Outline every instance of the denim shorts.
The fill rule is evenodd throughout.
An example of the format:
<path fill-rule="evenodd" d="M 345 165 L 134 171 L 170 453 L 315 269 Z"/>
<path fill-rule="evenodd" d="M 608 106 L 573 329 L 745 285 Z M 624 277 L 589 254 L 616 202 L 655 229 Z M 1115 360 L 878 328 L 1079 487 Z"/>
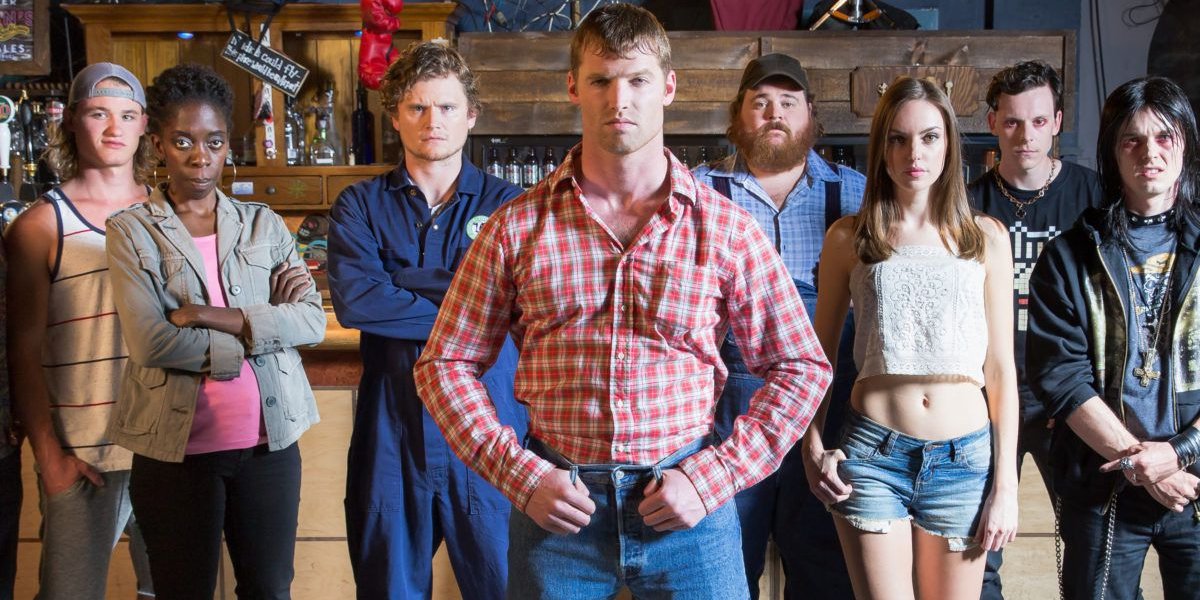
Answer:
<path fill-rule="evenodd" d="M 854 488 L 849 498 L 831 506 L 830 510 L 858 529 L 870 532 L 886 533 L 895 520 L 911 520 L 924 531 L 947 539 L 950 551 L 963 551 L 978 545 L 973 538 L 991 481 L 992 453 L 990 424 L 974 432 L 950 440 L 932 441 L 917 438 L 900 433 L 851 410 L 848 414 L 840 446 L 847 457 L 838 467 L 839 477 Z"/>

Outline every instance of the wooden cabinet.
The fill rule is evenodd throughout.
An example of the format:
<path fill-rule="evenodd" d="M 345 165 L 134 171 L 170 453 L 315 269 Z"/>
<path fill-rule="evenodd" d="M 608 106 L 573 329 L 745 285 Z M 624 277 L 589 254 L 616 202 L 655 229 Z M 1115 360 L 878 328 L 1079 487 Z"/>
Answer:
<path fill-rule="evenodd" d="M 235 92 L 234 120 L 231 141 L 236 148 L 243 140 L 262 140 L 266 130 L 252 119 L 253 101 L 262 84 L 220 56 L 230 32 L 228 13 L 221 4 L 99 4 L 64 4 L 64 8 L 82 21 L 88 62 L 112 61 L 126 66 L 147 85 L 166 68 L 186 61 L 209 65 L 229 81 Z M 311 70 L 298 100 L 305 106 L 313 90 L 323 81 L 332 81 L 338 94 L 334 121 L 343 141 L 350 138 L 349 124 L 357 82 L 358 32 L 362 26 L 360 7 L 356 4 L 286 4 L 268 27 L 270 44 Z M 391 165 L 316 167 L 287 167 L 284 152 L 284 94 L 275 88 L 272 97 L 275 147 L 281 149 L 273 160 L 265 155 L 262 143 L 254 143 L 255 166 L 238 166 L 237 180 L 252 186 L 252 194 L 233 194 L 242 199 L 262 201 L 280 209 L 307 209 L 328 207 L 342 188 L 358 180 L 387 170 Z M 456 2 L 408 3 L 400 13 L 401 28 L 393 35 L 393 46 L 400 50 L 413 41 L 453 37 Z M 382 127 L 390 125 L 383 112 L 377 91 L 368 93 L 369 107 L 376 117 L 375 157 L 382 157 Z M 252 16 L 248 26 L 240 14 L 234 19 L 240 29 L 252 29 L 256 39 L 264 17 Z M 227 185 L 235 177 L 232 167 L 222 173 Z"/>
<path fill-rule="evenodd" d="M 235 171 L 227 167 L 223 173 L 222 190 L 241 200 L 261 202 L 271 205 L 274 209 L 283 211 L 321 209 L 327 209 L 344 188 L 358 181 L 386 172 L 395 166 L 388 165 L 371 165 L 370 166 L 314 167 L 240 167 Z"/>
<path fill-rule="evenodd" d="M 728 105 L 736 93 L 742 70 L 749 61 L 766 53 L 781 52 L 795 56 L 806 67 L 817 114 L 827 134 L 866 134 L 869 128 L 871 100 L 880 94 L 865 69 L 895 73 L 940 77 L 952 72 L 964 78 L 951 93 L 958 105 L 966 107 L 959 116 L 962 133 L 987 133 L 985 87 L 999 69 L 1022 60 L 1042 59 L 1061 71 L 1064 79 L 1064 101 L 1068 112 L 1073 111 L 1075 94 L 1075 33 L 1071 31 L 901 31 L 815 32 L 801 31 L 761 33 L 669 32 L 678 86 L 674 102 L 666 110 L 664 128 L 667 135 L 723 135 L 728 125 Z M 569 135 L 581 133 L 578 111 L 566 94 L 570 33 L 465 33 L 459 37 L 459 48 L 478 75 L 484 109 L 472 134 L 489 136 L 538 135 Z M 1074 128 L 1074 117 L 1068 113 L 1063 123 L 1069 131 Z"/>

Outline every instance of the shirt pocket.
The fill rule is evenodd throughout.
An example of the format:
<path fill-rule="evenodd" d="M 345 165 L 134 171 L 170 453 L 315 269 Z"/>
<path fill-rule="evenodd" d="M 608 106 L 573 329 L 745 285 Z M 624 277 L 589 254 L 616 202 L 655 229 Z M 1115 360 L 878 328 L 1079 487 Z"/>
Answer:
<path fill-rule="evenodd" d="M 309 393 L 309 388 L 301 357 L 293 347 L 274 353 L 274 357 L 279 373 L 278 379 L 279 383 L 278 397 L 283 406 L 284 417 L 292 421 L 309 413 L 309 406 L 307 400 Z"/>
<path fill-rule="evenodd" d="M 127 376 L 124 386 L 129 387 L 122 394 L 122 401 L 116 411 L 116 424 L 121 431 L 134 434 L 143 434 L 155 432 L 166 404 L 166 389 L 167 375 L 164 369 L 149 367 L 143 367 L 131 364 L 126 372 Z"/>
<path fill-rule="evenodd" d="M 264 243 L 255 245 L 238 248 L 237 252 L 244 267 L 242 272 L 245 281 L 244 285 L 248 284 L 253 291 L 254 296 L 248 304 L 259 304 L 268 303 L 271 297 L 270 280 L 271 273 L 277 262 L 273 255 L 271 243 Z"/>
<path fill-rule="evenodd" d="M 161 254 L 138 251 L 139 267 L 148 274 L 155 285 L 163 296 L 166 311 L 174 310 L 184 303 L 192 302 L 189 267 L 184 256 L 180 254 Z"/>
<path fill-rule="evenodd" d="M 634 276 L 637 288 L 637 305 L 644 313 L 645 318 L 641 323 L 651 337 L 661 339 L 674 347 L 691 351 L 718 347 L 714 338 L 716 327 L 720 321 L 718 306 L 721 299 L 720 288 L 713 268 L 686 262 L 661 260 L 639 266 L 643 272 Z"/>

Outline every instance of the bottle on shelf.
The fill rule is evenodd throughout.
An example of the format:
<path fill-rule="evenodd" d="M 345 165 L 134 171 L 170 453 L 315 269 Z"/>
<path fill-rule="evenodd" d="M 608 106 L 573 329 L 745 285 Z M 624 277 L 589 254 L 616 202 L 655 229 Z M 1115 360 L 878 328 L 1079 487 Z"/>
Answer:
<path fill-rule="evenodd" d="M 833 148 L 833 162 L 851 168 L 855 168 L 855 159 L 852 146 L 839 145 Z"/>
<path fill-rule="evenodd" d="M 499 152 L 497 146 L 493 145 L 489 149 L 486 170 L 487 174 L 499 178 L 503 179 L 505 174 L 504 171 L 504 166 L 499 157 Z"/>
<path fill-rule="evenodd" d="M 710 162 L 709 161 L 708 146 L 700 146 L 698 152 L 698 156 L 697 160 L 699 165 L 704 165 Z"/>
<path fill-rule="evenodd" d="M 522 179 L 521 186 L 525 188 L 532 188 L 541 180 L 542 176 L 540 163 L 533 147 L 528 147 L 526 155 L 522 163 Z"/>
<path fill-rule="evenodd" d="M 299 166 L 307 163 L 306 140 L 306 129 L 303 116 L 297 108 L 294 99 L 290 97 L 285 97 L 285 121 L 284 129 L 286 152 L 286 164 L 290 166 Z"/>
<path fill-rule="evenodd" d="M 316 122 L 316 132 L 313 137 L 310 149 L 310 164 L 320 166 L 326 166 L 338 164 L 339 160 L 337 148 L 330 140 L 328 136 L 328 132 L 329 126 L 328 121 L 323 115 L 318 115 Z"/>
<path fill-rule="evenodd" d="M 360 80 L 356 90 L 356 101 L 355 108 L 351 115 L 353 156 L 355 164 L 366 165 L 374 163 L 374 133 L 373 128 L 374 116 L 367 107 L 367 91 Z"/>
<path fill-rule="evenodd" d="M 336 92 L 333 80 L 325 80 L 314 94 L 311 111 L 314 117 L 314 129 L 318 132 L 313 138 L 313 145 L 320 138 L 329 146 L 318 151 L 315 147 L 309 149 L 310 164 L 320 165 L 343 164 L 343 158 L 339 150 L 341 146 L 335 123 L 335 104 Z M 316 160 L 320 155 L 322 162 Z M 332 160 L 332 162 L 323 162 L 327 160 Z"/>
<path fill-rule="evenodd" d="M 686 167 L 690 169 L 694 166 L 691 162 L 687 146 L 681 146 L 679 149 L 679 153 L 678 158 Z"/>
<path fill-rule="evenodd" d="M 546 146 L 542 163 L 542 176 L 545 177 L 551 174 L 558 166 L 558 162 L 555 156 L 554 149 L 550 146 Z"/>
<path fill-rule="evenodd" d="M 522 186 L 522 169 L 521 164 L 516 147 L 510 147 L 505 166 L 505 179 L 514 185 Z"/>

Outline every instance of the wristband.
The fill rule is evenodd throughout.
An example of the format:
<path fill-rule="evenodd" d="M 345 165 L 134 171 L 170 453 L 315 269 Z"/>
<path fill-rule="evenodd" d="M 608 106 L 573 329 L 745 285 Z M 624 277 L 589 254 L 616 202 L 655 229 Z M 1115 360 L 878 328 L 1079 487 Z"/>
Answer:
<path fill-rule="evenodd" d="M 1175 451 L 1178 457 L 1180 468 L 1187 468 L 1195 464 L 1200 457 L 1200 431 L 1192 426 L 1188 426 L 1185 431 L 1177 434 L 1167 441 Z"/>

